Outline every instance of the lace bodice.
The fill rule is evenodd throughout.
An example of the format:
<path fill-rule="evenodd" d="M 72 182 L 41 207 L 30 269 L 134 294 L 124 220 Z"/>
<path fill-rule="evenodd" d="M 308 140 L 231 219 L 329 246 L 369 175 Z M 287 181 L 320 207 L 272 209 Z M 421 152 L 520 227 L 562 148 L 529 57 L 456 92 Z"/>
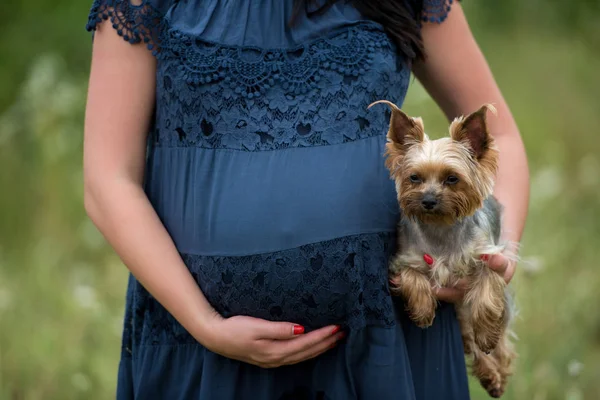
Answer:
<path fill-rule="evenodd" d="M 100 21 L 109 20 L 123 38 L 131 43 L 145 43 L 158 58 L 156 127 L 153 137 L 154 143 L 161 146 L 219 148 L 248 151 L 261 151 L 292 147 L 305 147 L 343 143 L 381 134 L 383 128 L 381 115 L 366 110 L 368 103 L 380 99 L 402 99 L 406 91 L 410 72 L 396 54 L 395 47 L 379 25 L 363 19 L 348 5 L 338 5 L 332 12 L 337 19 L 327 29 L 316 30 L 319 35 L 304 35 L 307 41 L 297 42 L 287 37 L 296 35 L 285 26 L 284 32 L 276 32 L 277 24 L 271 23 L 262 37 L 268 36 L 273 29 L 273 36 L 281 36 L 279 46 L 269 47 L 252 45 L 253 39 L 231 37 L 206 27 L 222 24 L 225 31 L 227 22 L 223 20 L 194 21 L 195 27 L 186 18 L 192 9 L 219 15 L 216 4 L 206 8 L 206 1 L 144 0 L 138 5 L 132 5 L 129 0 L 94 0 L 87 28 L 93 31 Z M 430 21 L 443 21 L 450 7 L 447 0 L 427 0 L 424 5 L 422 19 Z M 369 115 L 377 115 L 378 124 L 374 126 Z M 239 14 L 243 12 L 245 2 L 241 0 Z M 274 4 L 265 4 L 265 8 L 276 8 Z M 222 36 L 223 42 L 211 40 Z M 238 29 L 252 37 L 243 27 Z"/>
<path fill-rule="evenodd" d="M 252 151 L 337 144 L 382 134 L 381 123 L 372 128 L 366 106 L 382 96 L 392 96 L 392 91 L 401 95 L 406 91 L 408 72 L 397 66 L 393 53 L 393 47 L 383 32 L 373 25 L 364 23 L 292 49 L 261 49 L 227 46 L 203 42 L 179 33 L 169 33 L 169 46 L 161 51 L 158 88 L 159 95 L 156 143 L 162 146 L 193 146 Z M 374 63 L 378 65 L 377 69 L 371 68 Z M 186 82 L 183 87 L 176 82 Z"/>

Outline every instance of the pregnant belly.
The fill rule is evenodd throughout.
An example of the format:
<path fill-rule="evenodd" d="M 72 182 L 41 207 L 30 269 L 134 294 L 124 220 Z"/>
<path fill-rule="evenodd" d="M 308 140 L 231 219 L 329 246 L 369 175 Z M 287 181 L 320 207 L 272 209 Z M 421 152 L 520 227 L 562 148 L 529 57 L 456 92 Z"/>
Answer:
<path fill-rule="evenodd" d="M 303 246 L 293 249 L 267 254 L 238 257 L 215 257 L 192 255 L 184 255 L 184 260 L 207 298 L 216 310 L 224 316 L 245 315 L 275 321 L 285 321 L 301 324 L 309 330 L 331 324 L 340 324 L 357 329 L 366 325 L 389 325 L 393 323 L 394 315 L 387 285 L 387 263 L 394 246 L 394 235 L 389 233 L 372 234 L 351 236 Z"/>
<path fill-rule="evenodd" d="M 394 231 L 398 216 L 395 188 L 383 163 L 383 138 L 374 137 L 342 145 L 260 152 L 229 151 L 194 148 L 155 148 L 149 162 L 146 192 L 181 253 L 209 256 L 242 256 L 282 251 L 313 243 L 356 234 Z"/>

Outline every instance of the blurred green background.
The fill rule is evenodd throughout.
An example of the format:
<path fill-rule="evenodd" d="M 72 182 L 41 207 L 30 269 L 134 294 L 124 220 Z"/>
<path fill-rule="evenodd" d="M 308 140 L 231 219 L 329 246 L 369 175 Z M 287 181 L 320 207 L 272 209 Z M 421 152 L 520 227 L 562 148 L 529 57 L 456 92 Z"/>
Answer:
<path fill-rule="evenodd" d="M 125 286 L 126 270 L 85 215 L 82 202 L 82 128 L 91 40 L 84 28 L 90 3 L 85 1 L 51 0 L 7 0 L 0 5 L 0 155 L 0 399 L 108 399 L 114 397 Z M 517 322 L 519 360 L 506 400 L 600 399 L 600 272 L 598 264 L 600 241 L 600 8 L 598 0 L 506 1 L 467 1 L 463 3 L 473 30 L 510 105 L 524 137 L 531 165 L 532 191 L 530 214 L 523 244 L 523 262 L 514 281 L 521 313 Z M 445 132 L 447 124 L 439 110 L 415 80 L 405 105 L 409 112 L 423 116 L 431 132 Z M 474 399 L 487 398 L 476 382 L 471 385 Z"/>

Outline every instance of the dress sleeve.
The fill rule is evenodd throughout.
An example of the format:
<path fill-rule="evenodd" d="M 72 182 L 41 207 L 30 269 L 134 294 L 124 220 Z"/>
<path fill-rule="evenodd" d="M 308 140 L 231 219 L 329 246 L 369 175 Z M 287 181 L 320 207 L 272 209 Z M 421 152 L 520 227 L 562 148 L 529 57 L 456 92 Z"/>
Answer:
<path fill-rule="evenodd" d="M 422 8 L 421 17 L 422 22 L 427 23 L 442 23 L 446 19 L 448 15 L 451 10 L 452 5 L 459 0 L 423 0 L 423 4 Z"/>
<path fill-rule="evenodd" d="M 155 56 L 159 51 L 161 33 L 165 26 L 165 16 L 171 6 L 176 0 L 94 0 L 90 10 L 86 27 L 87 31 L 94 33 L 100 23 L 108 20 L 112 26 L 124 40 L 132 44 L 144 43 Z"/>

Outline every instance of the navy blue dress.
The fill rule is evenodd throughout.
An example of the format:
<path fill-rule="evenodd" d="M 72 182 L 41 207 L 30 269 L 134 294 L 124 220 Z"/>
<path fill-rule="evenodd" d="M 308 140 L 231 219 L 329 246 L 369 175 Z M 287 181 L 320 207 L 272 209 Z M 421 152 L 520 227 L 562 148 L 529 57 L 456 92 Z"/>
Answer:
<path fill-rule="evenodd" d="M 90 32 L 107 19 L 124 39 L 134 44 L 146 45 L 157 57 L 156 106 L 148 141 L 145 190 L 195 280 L 211 304 L 224 316 L 243 315 L 302 324 L 309 330 L 331 324 L 341 324 L 349 335 L 341 344 L 317 358 L 297 365 L 268 370 L 219 356 L 204 348 L 131 276 L 129 280 L 117 393 L 117 399 L 274 399 L 414 399 L 463 400 L 469 398 L 461 335 L 452 305 L 441 304 L 433 327 L 423 330 L 409 322 L 400 300 L 389 295 L 387 261 L 395 249 L 395 228 L 398 215 L 395 188 L 382 161 L 389 114 L 385 107 L 366 108 L 371 102 L 385 98 L 402 105 L 411 72 L 380 25 L 364 18 L 347 1 L 339 1 L 321 15 L 301 14 L 294 25 L 289 25 L 294 0 L 143 0 L 135 6 L 128 0 L 95 0 L 87 25 Z M 423 18 L 440 23 L 450 10 L 447 0 L 426 0 Z"/>

